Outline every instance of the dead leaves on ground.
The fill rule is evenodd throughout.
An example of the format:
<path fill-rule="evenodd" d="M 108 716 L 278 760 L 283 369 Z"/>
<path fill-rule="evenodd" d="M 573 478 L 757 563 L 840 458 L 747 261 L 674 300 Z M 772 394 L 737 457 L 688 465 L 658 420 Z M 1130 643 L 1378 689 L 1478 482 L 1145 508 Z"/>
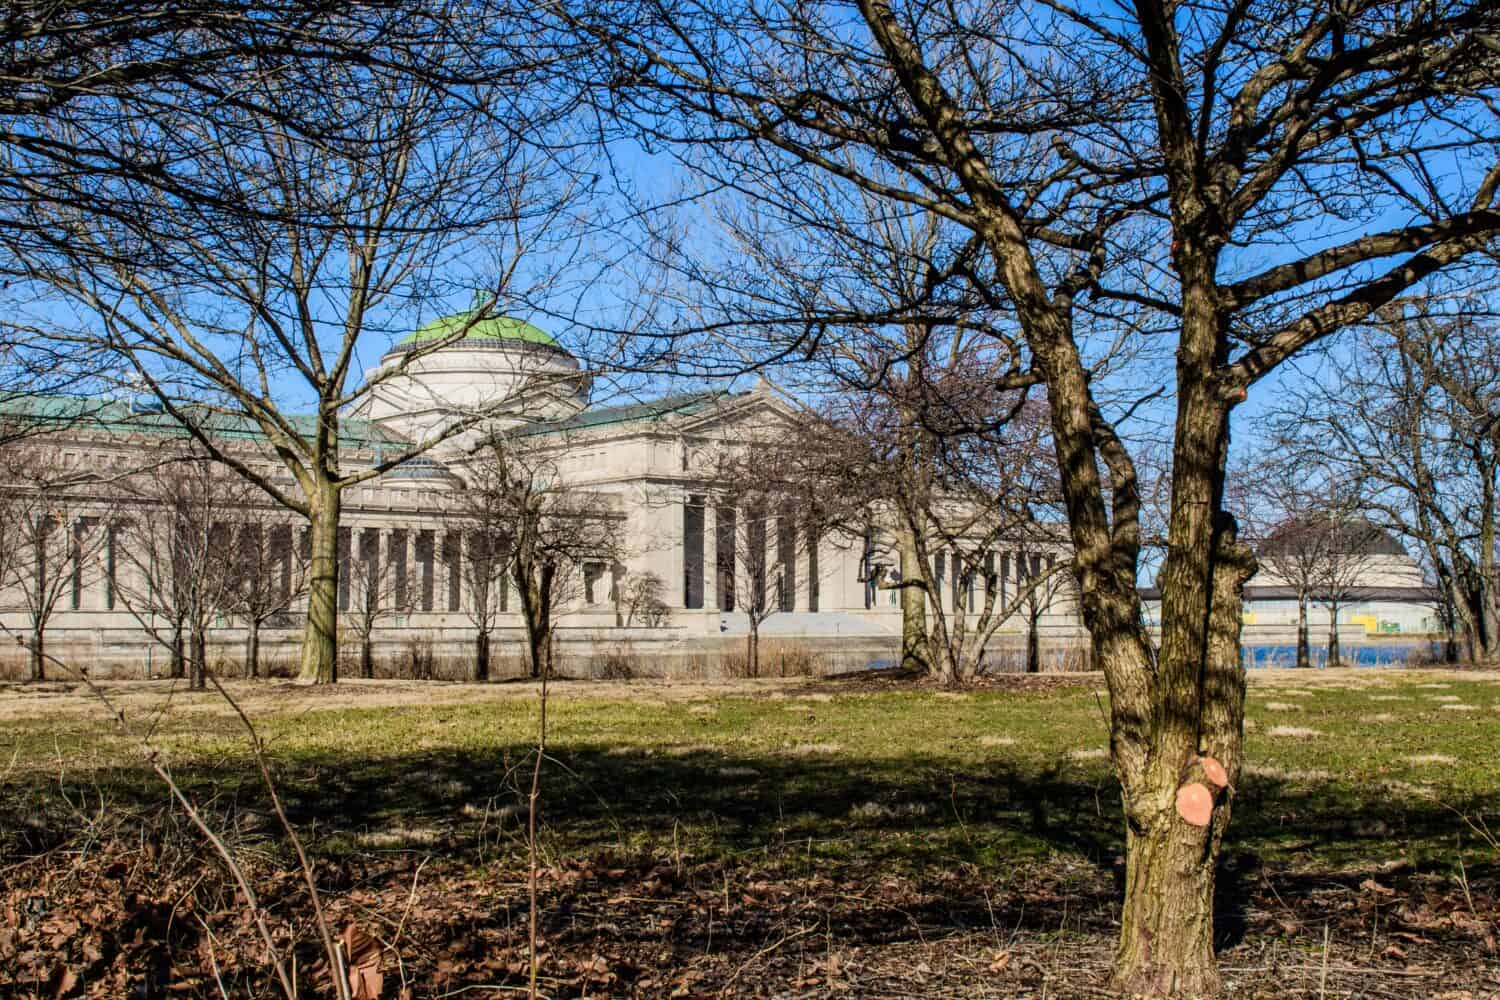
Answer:
<path fill-rule="evenodd" d="M 792 873 L 771 863 L 728 865 L 646 854 L 602 856 L 557 864 L 540 872 L 544 942 L 539 975 L 553 997 L 861 996 L 880 983 L 1004 990 L 1039 987 L 1052 964 L 1075 964 L 1081 949 L 1107 958 L 1116 906 L 1112 881 L 1104 871 L 1062 860 L 985 885 L 973 869 L 907 877 L 872 866 Z M 45 997 L 217 997 L 222 976 L 232 996 L 265 993 L 269 972 L 254 925 L 215 864 L 171 853 L 151 864 L 131 855 L 131 846 L 100 843 L 82 858 L 57 852 L 15 866 L 0 893 L 0 992 Z M 521 987 L 529 976 L 525 881 L 520 869 L 474 869 L 455 863 L 427 863 L 410 854 L 356 859 L 319 868 L 354 1000 L 423 998 L 477 984 Z M 1259 875 L 1248 887 L 1247 940 L 1257 949 L 1275 938 L 1316 949 L 1326 926 L 1335 941 L 1366 941 L 1360 959 L 1376 969 L 1440 970 L 1451 955 L 1494 956 L 1500 903 L 1493 874 L 1464 880 L 1407 873 L 1306 879 L 1300 895 Z M 296 949 L 304 982 L 331 984 L 298 874 L 264 854 L 253 876 L 284 954 Z M 944 952 L 944 941 L 973 934 L 962 961 Z"/>

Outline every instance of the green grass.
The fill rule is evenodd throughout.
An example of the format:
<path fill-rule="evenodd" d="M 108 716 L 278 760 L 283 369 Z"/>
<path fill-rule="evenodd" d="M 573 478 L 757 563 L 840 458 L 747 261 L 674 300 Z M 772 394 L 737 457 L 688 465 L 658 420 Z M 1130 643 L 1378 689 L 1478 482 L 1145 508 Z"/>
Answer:
<path fill-rule="evenodd" d="M 679 852 L 704 860 L 772 856 L 789 865 L 848 864 L 906 870 L 971 863 L 991 868 L 1029 858 L 1073 859 L 1107 872 L 1123 849 L 1117 787 L 1105 757 L 1105 699 L 1096 682 L 1042 692 L 844 691 L 834 685 L 731 693 L 671 701 L 649 690 L 628 697 L 594 698 L 588 686 L 567 686 L 550 707 L 550 753 L 543 808 L 549 851 Z M 1253 679 L 1248 704 L 1247 771 L 1238 788 L 1229 854 L 1287 870 L 1353 871 L 1400 863 L 1421 871 L 1494 864 L 1493 845 L 1476 835 L 1469 820 L 1500 832 L 1500 785 L 1492 761 L 1500 736 L 1500 676 L 1366 671 Z M 483 864 L 514 856 L 520 845 L 517 819 L 537 717 L 534 699 L 507 697 L 423 706 L 320 709 L 316 698 L 250 705 L 295 818 L 322 851 L 436 850 Z M 7 811 L 60 825 L 85 800 L 136 808 L 162 801 L 162 794 L 129 745 L 96 717 L 76 715 L 6 722 L 0 754 Z M 158 722 L 154 737 L 188 787 L 223 814 L 265 807 L 237 721 L 180 706 Z"/>

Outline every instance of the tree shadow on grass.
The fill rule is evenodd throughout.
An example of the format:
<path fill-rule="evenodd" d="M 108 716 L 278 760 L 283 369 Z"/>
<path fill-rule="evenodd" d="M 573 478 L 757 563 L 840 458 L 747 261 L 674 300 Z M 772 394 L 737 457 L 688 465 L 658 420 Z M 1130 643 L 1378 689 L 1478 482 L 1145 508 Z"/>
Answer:
<path fill-rule="evenodd" d="M 1123 826 L 1116 787 L 1104 762 L 989 761 L 968 771 L 936 758 L 870 759 L 844 753 L 736 753 L 702 747 L 671 752 L 563 746 L 545 768 L 541 818 L 550 857 L 608 857 L 624 867 L 686 857 L 697 870 L 774 870 L 788 878 L 823 877 L 865 888 L 893 876 L 906 880 L 915 895 L 900 907 L 848 906 L 839 917 L 845 937 L 875 943 L 925 927 L 1106 931 L 1116 918 L 1123 881 Z M 1231 947 L 1245 937 L 1253 902 L 1269 893 L 1289 908 L 1313 915 L 1330 890 L 1355 891 L 1374 871 L 1398 889 L 1405 878 L 1456 870 L 1454 845 L 1465 815 L 1495 813 L 1500 803 L 1479 797 L 1453 803 L 1396 797 L 1326 782 L 1256 779 L 1241 788 L 1218 886 L 1220 946 Z M 411 851 L 468 866 L 519 862 L 531 747 L 519 745 L 488 751 L 438 750 L 381 756 L 302 756 L 276 762 L 278 786 L 293 821 L 328 859 Z M 139 768 L 89 774 L 85 783 L 53 778 L 0 784 L 0 824 L 12 832 L 2 844 L 5 863 L 60 846 L 77 834 L 78 798 L 104 790 L 112 807 L 145 812 L 170 808 L 158 783 Z M 242 758 L 177 763 L 179 781 L 232 830 L 276 836 L 259 778 Z M 1492 856 L 1464 868 L 1469 885 L 1491 892 L 1498 872 Z M 1391 868 L 1396 856 L 1412 859 L 1405 867 Z"/>

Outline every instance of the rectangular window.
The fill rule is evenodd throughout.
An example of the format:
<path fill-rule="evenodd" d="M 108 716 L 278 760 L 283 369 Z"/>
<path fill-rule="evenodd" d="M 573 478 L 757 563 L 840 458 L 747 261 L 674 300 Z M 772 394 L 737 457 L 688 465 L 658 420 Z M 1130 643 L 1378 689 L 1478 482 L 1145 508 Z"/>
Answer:
<path fill-rule="evenodd" d="M 806 530 L 806 535 L 808 550 L 808 612 L 815 613 L 819 611 L 819 569 L 818 560 L 819 536 L 816 528 L 810 525 Z"/>
<path fill-rule="evenodd" d="M 426 612 L 433 611 L 435 594 L 434 565 L 435 545 L 434 532 L 429 529 L 418 530 L 416 542 L 416 558 L 418 563 L 420 576 L 420 610 Z"/>
<path fill-rule="evenodd" d="M 768 610 L 767 597 L 768 576 L 767 527 L 767 515 L 762 509 L 747 513 L 747 571 L 751 574 L 750 587 L 754 613 L 764 614 Z"/>
<path fill-rule="evenodd" d="M 462 543 L 461 534 L 454 532 L 445 532 L 443 542 L 443 556 L 447 577 L 447 611 L 456 612 L 461 609 L 462 557 Z"/>
<path fill-rule="evenodd" d="M 279 593 L 279 600 L 284 604 L 289 604 L 291 597 L 292 571 L 293 567 L 293 527 L 288 525 L 273 528 L 273 539 L 272 546 L 273 558 L 279 558 L 281 570 Z"/>
<path fill-rule="evenodd" d="M 780 564 L 780 610 L 786 614 L 795 611 L 797 587 L 796 576 L 796 526 L 792 517 L 784 511 L 777 519 L 777 528 L 778 560 Z"/>
<path fill-rule="evenodd" d="M 351 528 L 341 527 L 337 531 L 338 609 L 346 613 L 351 607 L 351 589 L 350 562 Z"/>
<path fill-rule="evenodd" d="M 961 559 L 959 553 L 956 549 L 951 556 L 951 606 L 953 611 L 960 614 L 964 612 L 963 589 L 968 569 Z"/>
<path fill-rule="evenodd" d="M 701 609 L 704 605 L 704 569 L 705 509 L 703 496 L 690 496 L 684 507 L 683 524 L 683 606 L 688 609 Z"/>
<path fill-rule="evenodd" d="M 511 579 L 509 571 L 511 550 L 511 542 L 506 538 L 496 543 L 498 550 L 496 557 L 499 561 L 495 568 L 496 578 L 493 585 L 499 588 L 499 609 L 501 613 L 509 613 L 509 596 L 511 585 Z"/>
<path fill-rule="evenodd" d="M 584 588 L 585 603 L 590 606 L 595 606 L 601 602 L 603 588 L 600 585 L 605 572 L 605 565 L 601 562 L 585 562 L 582 567 Z"/>
<path fill-rule="evenodd" d="M 388 559 L 393 582 L 393 598 L 395 606 L 400 610 L 408 607 L 408 533 L 406 529 L 395 529 L 390 532 L 388 540 Z"/>
<path fill-rule="evenodd" d="M 119 522 L 111 522 L 109 526 L 106 541 L 105 564 L 105 606 L 107 610 L 115 610 L 116 604 L 117 570 L 117 554 L 116 547 L 118 538 Z"/>
<path fill-rule="evenodd" d="M 943 585 L 946 579 L 946 555 L 943 551 L 933 555 L 934 564 L 933 571 L 933 585 L 932 600 L 941 608 L 944 589 Z"/>
<path fill-rule="evenodd" d="M 735 611 L 736 536 L 737 532 L 737 520 L 734 507 L 722 507 L 717 509 L 715 537 L 716 553 L 716 582 L 719 610 L 728 612 Z"/>
<path fill-rule="evenodd" d="M 869 610 L 875 607 L 878 599 L 878 588 L 880 569 L 876 563 L 873 526 L 867 524 L 864 530 L 861 557 L 856 579 L 863 584 L 865 610 Z"/>
<path fill-rule="evenodd" d="M 72 610 L 79 610 L 82 606 L 84 581 L 85 541 L 96 519 L 85 517 L 75 521 L 73 526 L 72 553 L 71 606 Z"/>
<path fill-rule="evenodd" d="M 362 529 L 360 533 L 358 558 L 362 580 L 362 591 L 359 610 L 373 612 L 380 609 L 387 595 L 381 593 L 383 580 L 379 560 L 379 532 L 375 529 Z"/>

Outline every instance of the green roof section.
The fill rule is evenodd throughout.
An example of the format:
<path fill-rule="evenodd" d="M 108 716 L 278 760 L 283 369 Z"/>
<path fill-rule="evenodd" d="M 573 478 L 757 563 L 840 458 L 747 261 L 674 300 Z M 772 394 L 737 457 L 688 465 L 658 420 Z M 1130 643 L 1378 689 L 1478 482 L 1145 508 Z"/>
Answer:
<path fill-rule="evenodd" d="M 86 397 L 0 394 L 0 419 L 31 425 L 44 432 L 71 430 L 184 438 L 188 436 L 187 428 L 151 397 L 134 402 Z M 266 436 L 257 423 L 248 416 L 209 410 L 188 402 L 181 407 L 188 419 L 201 427 L 208 436 L 221 440 L 265 440 Z M 341 416 L 339 423 L 340 443 L 351 447 L 377 449 L 403 445 L 406 439 L 369 421 Z M 316 430 L 316 417 L 311 414 L 291 414 L 286 419 L 298 435 L 311 436 Z"/>
<path fill-rule="evenodd" d="M 697 414 L 736 394 L 723 391 L 705 391 L 670 395 L 653 401 L 590 409 L 563 420 L 524 425 L 508 433 L 518 437 L 560 433 L 637 422 L 655 422 L 669 416 Z"/>
<path fill-rule="evenodd" d="M 423 325 L 398 342 L 396 348 L 411 348 L 456 337 L 464 341 L 518 341 L 561 349 L 553 337 L 533 324 L 509 316 L 495 316 L 474 319 L 475 311 L 466 311 L 438 318 Z"/>

